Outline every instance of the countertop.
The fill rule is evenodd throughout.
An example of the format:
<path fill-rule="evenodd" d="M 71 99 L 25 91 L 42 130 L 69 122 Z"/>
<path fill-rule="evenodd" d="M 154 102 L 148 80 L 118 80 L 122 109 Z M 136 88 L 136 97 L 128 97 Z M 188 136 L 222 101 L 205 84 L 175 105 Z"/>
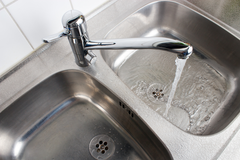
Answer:
<path fill-rule="evenodd" d="M 104 61 L 99 51 L 94 51 L 98 58 L 96 63 L 90 67 L 82 68 L 78 67 L 74 62 L 74 58 L 69 44 L 67 38 L 64 38 L 55 43 L 44 45 L 22 62 L 16 67 L 0 78 L 0 112 L 9 106 L 9 105 L 40 82 L 55 73 L 63 70 L 72 69 L 80 70 L 89 74 L 105 85 L 113 92 L 124 100 L 132 110 L 140 116 L 165 144 L 171 153 L 174 159 L 179 160 L 187 160 L 200 159 L 204 160 L 225 159 L 237 159 L 240 155 L 239 147 L 240 139 L 240 116 L 238 115 L 232 122 L 232 123 L 219 133 L 208 136 L 200 136 L 188 134 L 177 128 L 145 104 L 135 95 L 127 87 L 115 74 L 107 65 Z M 101 39 L 106 35 L 108 31 L 130 14 L 152 1 L 153 0 L 134 0 L 130 1 L 126 0 L 121 0 L 108 3 L 101 9 L 93 13 L 87 17 L 88 31 L 92 39 Z M 215 18 L 188 2 L 181 0 L 177 0 L 175 1 L 187 6 L 215 20 Z M 215 21 L 227 29 L 231 30 L 233 34 L 240 38 L 239 32 L 226 24 L 218 20 Z"/>

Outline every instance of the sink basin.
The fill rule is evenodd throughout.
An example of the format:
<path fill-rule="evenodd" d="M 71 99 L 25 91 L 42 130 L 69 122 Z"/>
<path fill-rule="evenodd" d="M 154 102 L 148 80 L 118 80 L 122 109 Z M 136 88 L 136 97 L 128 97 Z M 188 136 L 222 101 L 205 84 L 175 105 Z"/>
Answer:
<path fill-rule="evenodd" d="M 135 12 L 115 27 L 106 35 L 105 39 L 161 36 L 178 39 L 190 43 L 194 47 L 193 55 L 187 60 L 170 107 L 167 116 L 164 115 L 169 96 L 175 76 L 176 68 L 175 61 L 177 57 L 173 54 L 166 51 L 152 50 L 109 50 L 101 51 L 102 57 L 110 67 L 131 90 L 149 106 L 173 124 L 188 133 L 198 135 L 210 135 L 219 132 L 230 124 L 239 113 L 240 109 L 239 75 L 240 63 L 240 43 L 239 39 L 213 21 L 181 4 L 174 2 L 159 1 L 149 4 Z M 159 92 L 160 97 L 156 96 L 156 92 Z"/>
<path fill-rule="evenodd" d="M 166 147 L 134 112 L 121 100 L 96 80 L 87 74 L 73 70 L 68 70 L 54 74 L 29 91 L 13 103 L 6 109 L 0 113 L 0 159 L 4 160 L 15 159 L 55 159 L 59 160 L 64 159 L 135 159 L 172 159 L 171 155 Z"/>

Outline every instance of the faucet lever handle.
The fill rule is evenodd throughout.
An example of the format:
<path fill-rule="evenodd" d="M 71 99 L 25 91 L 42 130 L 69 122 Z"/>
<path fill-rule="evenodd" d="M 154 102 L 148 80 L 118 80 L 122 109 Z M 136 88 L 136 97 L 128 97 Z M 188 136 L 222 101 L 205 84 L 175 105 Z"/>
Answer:
<path fill-rule="evenodd" d="M 48 43 L 53 42 L 59 39 L 64 36 L 68 36 L 70 33 L 70 29 L 71 25 L 77 23 L 79 25 L 81 34 L 86 36 L 87 40 L 88 38 L 87 28 L 84 15 L 80 11 L 76 10 L 69 10 L 63 15 L 62 20 L 62 24 L 64 28 L 64 31 L 47 37 L 43 39 L 43 42 Z"/>
<path fill-rule="evenodd" d="M 70 31 L 70 27 L 71 29 L 72 25 L 77 24 L 79 27 L 79 33 L 83 36 L 88 39 L 87 25 L 86 22 L 85 18 L 82 12 L 81 12 L 77 10 L 70 10 L 68 11 L 63 15 L 62 20 L 62 24 L 65 30 L 64 31 L 65 33 L 69 33 Z"/>
<path fill-rule="evenodd" d="M 85 18 L 82 12 L 81 12 L 77 10 L 71 10 L 67 11 L 63 16 L 62 19 L 62 23 L 63 27 L 67 29 L 69 26 L 70 25 L 74 23 L 77 23 L 78 25 L 85 22 Z"/>
<path fill-rule="evenodd" d="M 64 32 L 59 32 L 61 33 L 57 33 L 44 38 L 43 37 L 43 42 L 46 43 L 50 43 L 56 41 L 62 37 L 65 36 L 69 35 L 68 34 Z"/>

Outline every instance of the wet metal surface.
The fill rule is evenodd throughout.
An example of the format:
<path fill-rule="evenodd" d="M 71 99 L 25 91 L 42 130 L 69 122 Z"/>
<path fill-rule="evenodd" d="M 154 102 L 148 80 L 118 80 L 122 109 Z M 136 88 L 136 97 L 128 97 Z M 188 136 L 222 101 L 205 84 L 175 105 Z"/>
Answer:
<path fill-rule="evenodd" d="M 55 74 L 38 85 L 26 94 L 16 101 L 0 114 L 0 143 L 2 144 L 5 139 L 12 139 L 5 141 L 5 148 L 0 149 L 0 155 L 1 159 L 60 159 L 115 159 L 172 159 L 170 154 L 163 144 L 139 118 L 137 115 L 133 116 L 124 108 L 118 103 L 124 103 L 115 96 L 97 81 L 88 75 L 78 71 L 69 70 Z"/>
<path fill-rule="evenodd" d="M 197 49 L 185 65 L 186 72 L 183 71 L 184 78 L 178 84 L 182 84 L 189 73 L 194 74 L 189 85 L 197 85 L 198 91 L 195 96 L 204 94 L 209 97 L 211 92 L 205 91 L 200 84 L 207 81 L 205 76 L 214 80 L 215 75 L 220 82 L 228 81 L 221 87 L 221 83 L 212 83 L 220 87 L 215 92 L 220 94 L 223 90 L 233 93 L 233 96 L 224 96 L 216 99 L 226 102 L 223 107 L 214 113 L 218 116 L 213 118 L 205 135 L 200 136 L 187 133 L 175 126 L 158 113 L 146 103 L 145 98 L 149 99 L 147 92 L 151 85 L 145 81 L 135 82 L 133 89 L 141 92 L 144 98 L 139 98 L 116 74 L 123 73 L 126 77 L 126 73 L 133 74 L 130 69 L 132 60 L 137 58 L 140 69 L 142 65 L 140 57 L 146 61 L 147 57 L 152 63 L 150 70 L 163 71 L 162 81 L 172 79 L 173 81 L 176 67 L 174 63 L 176 57 L 172 53 L 160 64 L 167 67 L 159 67 L 159 62 L 158 56 L 162 57 L 165 53 L 140 52 L 135 50 L 125 51 L 122 55 L 123 61 L 114 61 L 121 52 L 113 52 L 103 55 L 98 50 L 94 51 L 97 57 L 96 63 L 86 68 L 80 68 L 75 64 L 73 55 L 67 39 L 63 39 L 49 46 L 44 45 L 24 61 L 0 78 L 0 119 L 5 117 L 7 121 L 0 121 L 0 149 L 1 159 L 15 159 L 9 156 L 20 155 L 33 158 L 30 150 L 35 151 L 40 148 L 48 156 L 54 156 L 61 148 L 64 153 L 70 153 L 72 148 L 75 152 L 71 155 L 78 157 L 80 146 L 89 157 L 93 158 L 89 151 L 89 143 L 95 136 L 106 134 L 114 140 L 107 132 L 121 133 L 121 126 L 111 123 L 123 118 L 115 118 L 112 122 L 111 116 L 108 109 L 118 109 L 122 116 L 127 116 L 127 123 L 138 117 L 151 130 L 155 133 L 157 138 L 156 143 L 164 144 L 174 159 L 179 160 L 186 160 L 199 159 L 203 160 L 228 159 L 232 154 L 239 158 L 239 152 L 237 143 L 240 139 L 239 133 L 240 123 L 238 94 L 235 94 L 239 83 L 238 64 L 239 54 L 236 50 L 240 34 L 227 25 L 203 11 L 189 2 L 181 0 L 175 0 L 159 6 L 162 12 L 156 12 L 165 26 L 164 30 L 148 30 L 153 10 L 147 10 L 148 19 L 143 14 L 133 15 L 138 10 L 153 1 L 151 0 L 123 0 L 119 1 L 112 1 L 104 7 L 86 17 L 88 25 L 89 36 L 93 39 L 104 39 L 108 32 L 114 29 L 117 25 L 128 17 L 138 20 L 132 24 L 130 20 L 127 27 L 123 25 L 122 35 L 116 34 L 117 38 L 126 38 L 140 35 L 145 36 L 152 36 L 157 35 L 172 36 L 189 41 Z M 99 133 L 80 136 L 81 126 L 89 130 L 94 130 L 94 125 L 88 129 L 79 119 L 78 114 L 82 116 L 87 114 L 94 115 L 96 118 L 84 117 L 88 122 L 104 122 L 109 127 L 105 127 L 105 133 Z M 171 84 L 164 84 L 154 83 L 165 93 L 156 103 L 160 103 L 167 98 Z M 183 106 L 171 107 L 170 112 L 178 113 L 178 117 L 187 117 Z M 39 88 L 38 84 L 46 80 L 55 84 L 44 83 L 50 92 L 43 92 L 46 88 Z M 59 145 L 55 150 L 45 150 L 45 148 L 52 148 L 52 144 L 40 142 L 43 138 L 47 142 L 52 142 Z M 68 74 L 77 76 L 79 81 L 69 84 Z M 132 140 L 121 134 L 122 140 L 132 146 Z M 176 122 L 182 127 L 190 119 L 185 118 Z M 139 157 L 146 157 L 146 151 L 135 150 Z M 210 21 L 204 30 L 199 22 L 205 22 L 207 18 Z M 212 71 L 203 76 L 198 76 L 198 67 L 200 72 L 208 70 Z M 130 133 L 134 135 L 140 132 L 134 128 L 135 124 L 128 123 L 128 128 L 132 128 L 137 133 Z M 81 146 L 77 142 L 88 138 L 88 142 Z M 117 65 L 121 66 L 125 58 L 126 62 L 119 73 Z M 20 138 L 27 138 L 25 143 L 17 143 Z M 199 12 L 203 17 L 192 14 L 193 10 Z M 175 98 L 181 96 L 180 92 L 176 90 Z M 32 90 L 36 85 L 39 89 L 38 93 Z M 41 107 L 34 108 L 34 104 L 42 104 Z M 70 143 L 69 148 L 65 148 L 68 139 Z M 109 106 L 106 112 L 100 108 Z M 225 54 L 226 49 L 231 50 L 230 54 Z M 87 83 L 85 83 L 81 77 L 87 78 Z M 185 17 L 184 21 L 179 22 L 181 17 Z M 214 28 L 215 23 L 222 27 Z M 186 27 L 192 31 L 184 32 Z M 94 97 L 91 102 L 89 98 L 90 95 Z M 224 42 L 229 45 L 218 45 Z M 207 88 L 214 86 L 208 83 Z M 8 122 L 15 123 L 10 127 Z M 97 117 L 101 117 L 102 121 L 98 121 Z M 108 55 L 110 61 L 105 60 Z M 116 66 L 109 66 L 115 62 Z M 32 97 L 31 101 L 25 99 Z M 168 12 L 163 10 L 168 7 Z M 55 76 L 56 72 L 61 77 Z M 151 91 L 151 97 L 155 99 Z M 116 145 L 115 151 L 119 150 Z M 169 71 L 168 67 L 173 68 Z M 113 67 L 117 70 L 112 71 Z M 95 96 L 102 92 L 103 94 Z M 116 99 L 121 101 L 117 103 Z M 118 141 L 113 143 L 117 145 Z M 58 94 L 50 94 L 54 92 Z"/>
<path fill-rule="evenodd" d="M 205 135 L 214 134 L 225 128 L 238 115 L 240 102 L 239 85 L 239 61 L 240 59 L 238 55 L 240 43 L 239 39 L 213 22 L 183 5 L 173 2 L 157 2 L 148 5 L 129 16 L 107 34 L 106 39 L 128 37 L 156 37 L 160 36 L 179 39 L 191 43 L 194 49 L 194 54 L 188 59 L 172 102 L 172 111 L 166 119 L 178 127 L 187 132 L 192 134 Z M 174 62 L 177 57 L 164 51 L 136 50 L 131 52 L 123 51 L 101 51 L 105 60 L 112 69 L 127 86 L 147 104 L 157 112 L 164 117 L 164 110 L 166 110 L 166 106 L 175 74 L 176 68 Z M 153 100 L 149 94 L 149 89 L 156 84 L 160 84 L 161 88 L 156 86 L 151 92 L 154 98 Z M 165 94 L 158 90 L 163 90 L 165 88 Z M 156 99 L 160 99 L 159 104 Z M 179 121 L 182 121 L 179 127 Z"/>

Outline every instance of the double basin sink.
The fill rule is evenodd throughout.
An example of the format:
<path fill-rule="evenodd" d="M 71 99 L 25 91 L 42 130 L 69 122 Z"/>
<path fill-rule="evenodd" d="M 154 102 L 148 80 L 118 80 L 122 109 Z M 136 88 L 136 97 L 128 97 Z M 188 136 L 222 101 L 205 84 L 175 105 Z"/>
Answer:
<path fill-rule="evenodd" d="M 164 51 L 146 50 L 127 50 L 101 51 L 98 55 L 99 59 L 93 67 L 92 71 L 101 61 L 108 65 L 117 76 L 131 93 L 138 97 L 141 101 L 176 127 L 189 134 L 196 135 L 212 135 L 218 133 L 228 126 L 239 113 L 240 96 L 238 91 L 239 78 L 238 67 L 239 57 L 238 53 L 240 44 L 238 39 L 230 33 L 209 19 L 185 6 L 175 2 L 160 1 L 148 4 L 126 18 L 120 23 L 111 29 L 105 39 L 160 36 L 178 39 L 190 43 L 194 48 L 193 55 L 187 60 L 167 115 L 164 115 L 169 96 L 176 73 L 176 67 L 175 63 L 176 55 Z M 172 155 L 162 140 L 136 111 L 112 88 L 106 84 L 102 83 L 103 77 L 99 81 L 97 76 L 87 69 L 82 71 L 78 69 L 64 69 L 50 76 L 24 94 L 0 113 L 0 159 L 112 159 L 173 159 Z M 99 72 L 104 72 L 100 67 Z"/>

